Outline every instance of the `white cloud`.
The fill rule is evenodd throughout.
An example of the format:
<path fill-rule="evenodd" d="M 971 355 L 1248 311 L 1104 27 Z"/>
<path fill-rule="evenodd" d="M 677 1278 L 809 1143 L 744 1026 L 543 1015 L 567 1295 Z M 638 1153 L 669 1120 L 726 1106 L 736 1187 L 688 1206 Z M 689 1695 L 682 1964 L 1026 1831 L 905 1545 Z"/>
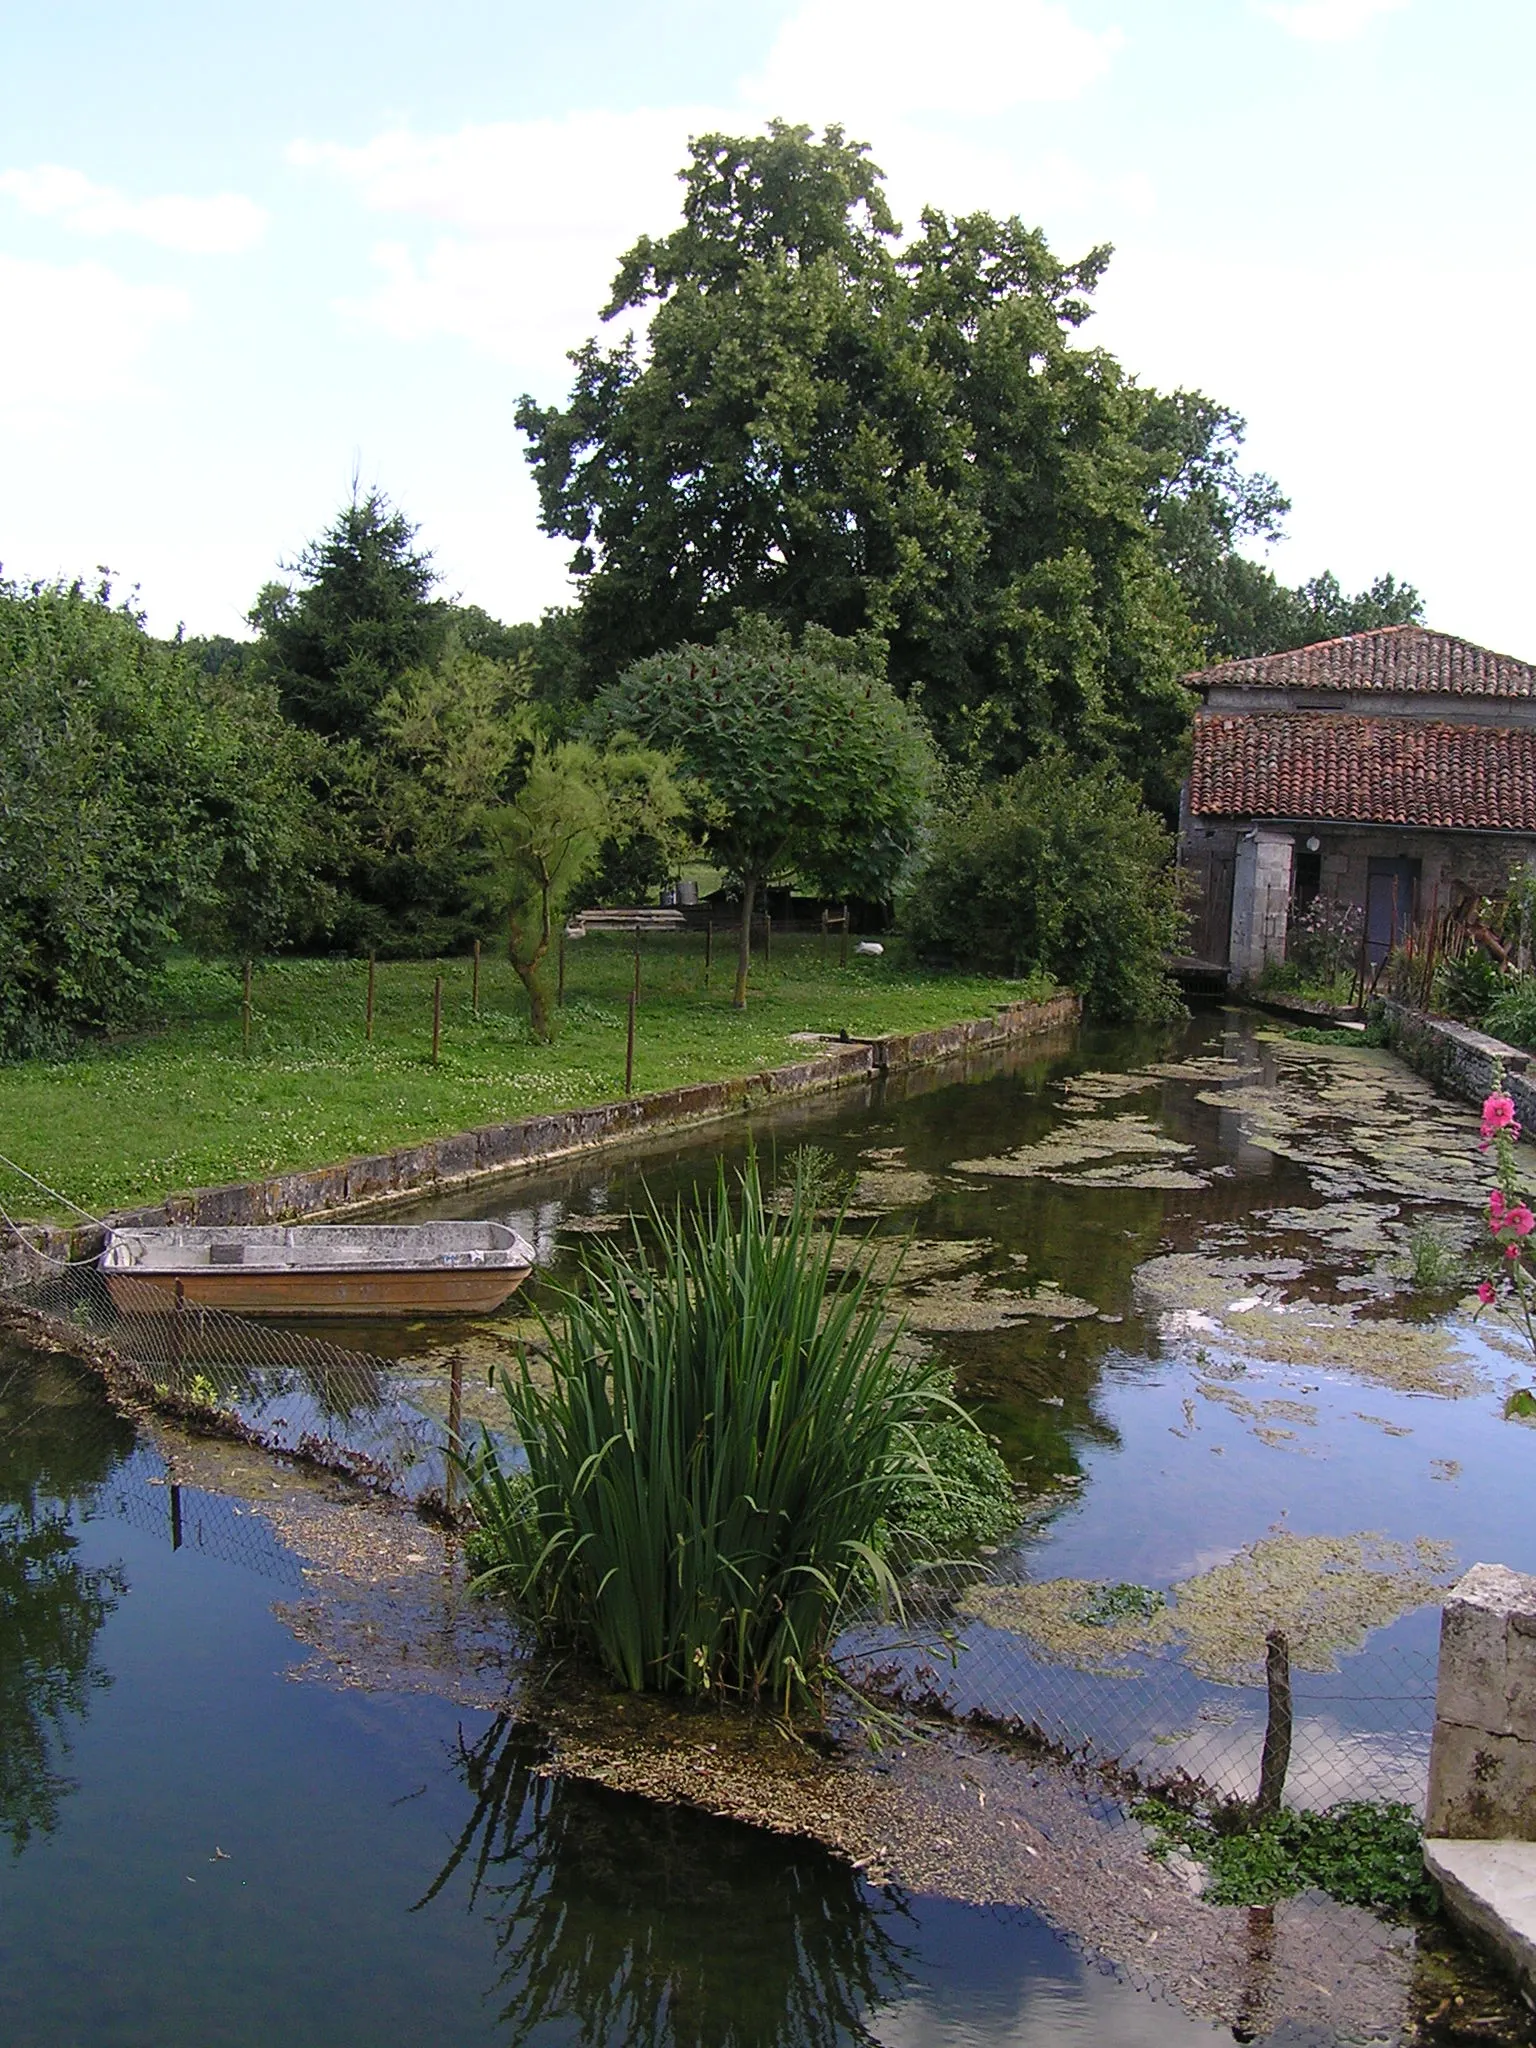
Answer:
<path fill-rule="evenodd" d="M 1076 23 L 1060 0 L 960 0 L 943 10 L 924 0 L 809 0 L 782 25 L 762 71 L 740 87 L 746 103 L 785 118 L 869 122 L 873 116 L 939 112 L 977 118 L 1025 103 L 1074 99 L 1104 74 L 1124 40 L 1118 28 L 1092 32 Z"/>
<path fill-rule="evenodd" d="M 368 210 L 390 218 L 393 230 L 370 250 L 380 280 L 374 289 L 339 301 L 346 316 L 410 342 L 450 336 L 536 380 L 566 381 L 565 351 L 595 331 L 621 255 L 641 233 L 664 234 L 680 219 L 681 170 L 690 137 L 716 128 L 745 133 L 759 126 L 762 116 L 719 106 L 612 113 L 585 111 L 554 120 L 476 125 L 443 136 L 393 129 L 357 147 L 302 141 L 289 147 L 291 163 L 339 178 Z M 892 206 L 910 229 L 925 202 L 957 212 L 979 207 L 1044 223 L 1068 245 L 1096 241 L 1126 218 L 1143 219 L 1154 209 L 1153 190 L 1144 172 L 1106 178 L 1057 153 L 1021 164 L 1016 152 L 895 115 L 882 124 L 878 160 L 889 170 Z M 413 219 L 429 227 L 424 246 L 400 231 Z"/>
<path fill-rule="evenodd" d="M 1273 0 L 1273 4 L 1262 5 L 1260 11 L 1290 33 L 1304 40 L 1323 42 L 1343 42 L 1360 36 L 1381 16 L 1398 11 L 1407 4 L 1407 0 Z"/>
<path fill-rule="evenodd" d="M 63 268 L 0 254 L 0 302 L 8 311 L 0 327 L 0 423 L 32 434 L 49 430 L 57 420 L 106 403 L 143 398 L 146 390 L 139 363 L 165 326 L 185 319 L 191 307 L 184 293 L 170 288 L 135 285 L 93 262 Z"/>
<path fill-rule="evenodd" d="M 471 126 L 444 136 L 393 130 L 355 148 L 299 141 L 288 152 L 291 163 L 337 175 L 370 211 L 428 221 L 444 231 L 422 255 L 396 236 L 375 245 L 372 255 L 384 278 L 374 293 L 344 302 L 344 310 L 406 340 L 450 334 L 501 360 L 518 362 L 532 373 L 564 372 L 563 352 L 593 331 L 622 253 L 643 232 L 664 232 L 680 214 L 679 170 L 686 159 L 688 137 L 734 119 L 718 108 L 615 113 L 579 112 L 561 119 Z"/>
<path fill-rule="evenodd" d="M 195 255 L 237 253 L 252 247 L 264 235 L 269 217 L 263 208 L 239 194 L 223 193 L 200 198 L 172 194 L 138 200 L 93 182 L 79 171 L 56 165 L 42 165 L 29 169 L 13 169 L 0 173 L 0 192 L 10 196 L 27 214 L 56 219 L 69 231 L 89 235 L 131 234 L 178 252 Z"/>

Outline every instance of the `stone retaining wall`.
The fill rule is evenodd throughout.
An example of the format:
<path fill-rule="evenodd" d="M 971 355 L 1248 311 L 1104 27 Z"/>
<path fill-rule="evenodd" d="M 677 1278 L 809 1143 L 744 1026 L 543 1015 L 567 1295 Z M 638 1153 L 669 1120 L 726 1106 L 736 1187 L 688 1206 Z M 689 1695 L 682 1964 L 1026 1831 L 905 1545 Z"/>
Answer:
<path fill-rule="evenodd" d="M 1374 998 L 1369 1007 L 1370 1017 L 1382 1026 L 1388 1044 L 1405 1063 L 1446 1091 L 1480 1107 L 1502 1072 L 1504 1086 L 1515 1102 L 1517 1116 L 1525 1129 L 1536 1135 L 1536 1088 L 1527 1072 L 1531 1055 L 1465 1025 L 1428 1015 L 1390 998 Z"/>
<path fill-rule="evenodd" d="M 842 1043 L 828 1040 L 825 1052 L 785 1067 L 672 1089 L 596 1106 L 487 1126 L 328 1166 L 171 1196 L 163 1205 L 116 1214 L 107 1221 L 122 1226 L 180 1224 L 244 1226 L 335 1214 L 409 1197 L 619 1144 L 657 1129 L 680 1127 L 742 1115 L 782 1099 L 806 1096 L 1075 1024 L 1081 1014 L 1078 997 L 1063 993 L 1044 1002 L 1003 1004 L 994 1015 L 920 1032 Z M 92 1258 L 103 1243 L 101 1226 L 85 1225 L 72 1229 L 43 1226 L 27 1231 L 28 1244 L 0 1249 L 0 1286 L 23 1284 L 42 1275 L 45 1260 Z"/>

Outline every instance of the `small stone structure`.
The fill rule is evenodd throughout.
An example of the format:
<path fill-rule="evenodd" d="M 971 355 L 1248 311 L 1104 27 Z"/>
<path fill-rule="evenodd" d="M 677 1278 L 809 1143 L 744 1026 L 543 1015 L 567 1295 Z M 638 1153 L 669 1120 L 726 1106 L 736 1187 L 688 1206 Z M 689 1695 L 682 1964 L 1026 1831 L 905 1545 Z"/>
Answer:
<path fill-rule="evenodd" d="M 1536 1842 L 1536 1579 L 1495 1564 L 1473 1565 L 1450 1593 L 1443 1608 L 1435 1725 L 1432 1743 L 1426 1829 L 1428 1835 L 1472 1839 L 1514 1838 Z"/>
<path fill-rule="evenodd" d="M 1475 1939 L 1495 1953 L 1529 1995 L 1536 1992 L 1536 1579 L 1500 1565 L 1477 1564 L 1453 1588 L 1444 1605 L 1426 1823 L 1425 1866 L 1440 1883 L 1448 1913 Z"/>

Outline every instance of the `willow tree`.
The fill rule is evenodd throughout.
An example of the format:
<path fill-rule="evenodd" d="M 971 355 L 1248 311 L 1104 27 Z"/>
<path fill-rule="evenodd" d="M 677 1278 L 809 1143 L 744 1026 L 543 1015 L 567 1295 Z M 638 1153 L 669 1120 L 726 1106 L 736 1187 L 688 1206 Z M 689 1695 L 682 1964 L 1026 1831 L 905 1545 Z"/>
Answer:
<path fill-rule="evenodd" d="M 791 874 L 830 893 L 889 896 L 912 851 L 934 776 L 933 752 L 923 724 L 885 681 L 877 652 L 812 627 L 797 647 L 783 628 L 751 618 L 710 646 L 687 644 L 633 664 L 597 699 L 597 729 L 626 732 L 676 755 L 694 784 L 693 833 L 718 863 L 741 882 L 742 905 L 734 1002 L 746 1008 L 752 916 L 760 893 L 775 876 Z"/>

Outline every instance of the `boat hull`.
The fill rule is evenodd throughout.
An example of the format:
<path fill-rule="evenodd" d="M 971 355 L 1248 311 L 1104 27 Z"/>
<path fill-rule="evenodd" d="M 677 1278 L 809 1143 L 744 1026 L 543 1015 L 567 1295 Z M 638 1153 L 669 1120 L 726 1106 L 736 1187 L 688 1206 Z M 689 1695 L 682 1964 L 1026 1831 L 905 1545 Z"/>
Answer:
<path fill-rule="evenodd" d="M 527 1271 L 483 1266 L 427 1270 L 363 1270 L 265 1272 L 239 1268 L 193 1268 L 179 1273 L 104 1270 L 103 1276 L 114 1306 L 122 1314 L 173 1313 L 181 1305 L 294 1318 L 463 1316 L 488 1313 L 502 1306 L 527 1277 Z"/>

